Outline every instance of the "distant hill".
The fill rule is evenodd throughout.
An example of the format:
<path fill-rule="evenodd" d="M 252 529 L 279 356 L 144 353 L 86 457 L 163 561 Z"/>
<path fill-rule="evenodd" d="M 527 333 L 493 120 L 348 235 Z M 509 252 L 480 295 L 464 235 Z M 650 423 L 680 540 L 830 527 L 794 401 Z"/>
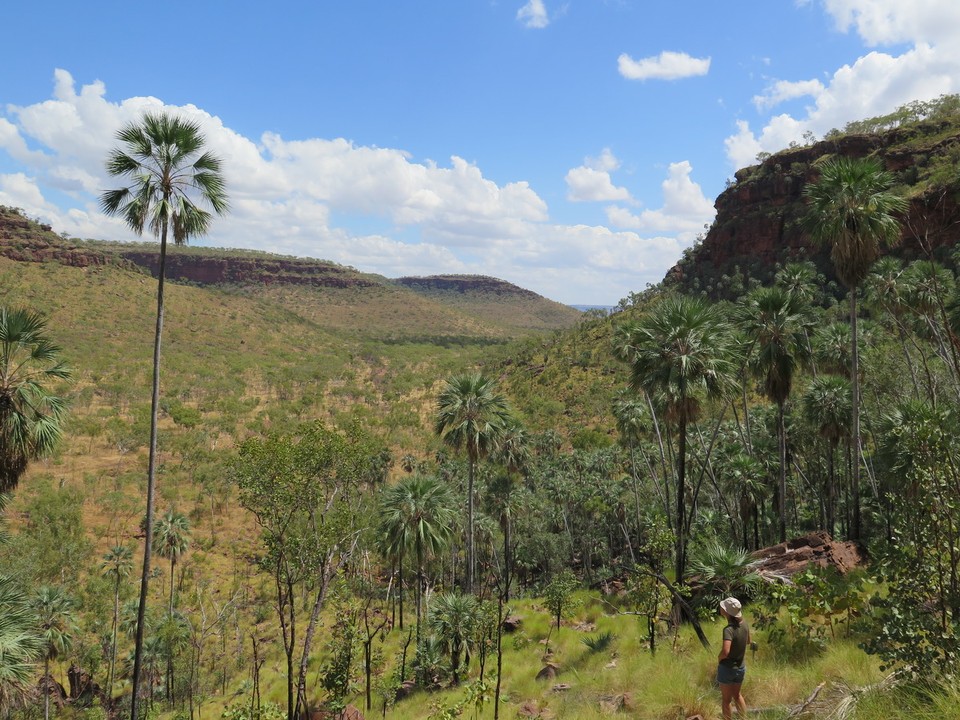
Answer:
<path fill-rule="evenodd" d="M 455 336 L 506 338 L 569 327 L 578 321 L 578 311 L 498 279 L 473 276 L 440 276 L 433 278 L 402 278 L 396 281 L 326 261 L 245 250 L 186 247 L 169 248 L 166 273 L 169 280 L 203 286 L 219 286 L 239 293 L 256 288 L 258 295 L 289 303 L 315 321 L 335 329 L 385 333 L 388 338 L 413 335 L 434 339 Z M 156 243 L 113 243 L 90 240 L 83 241 L 57 236 L 51 227 L 35 223 L 17 210 L 0 206 L 0 256 L 16 261 L 37 263 L 54 262 L 76 267 L 110 265 L 155 276 L 160 262 Z"/>
<path fill-rule="evenodd" d="M 906 258 L 929 257 L 949 263 L 951 251 L 960 237 L 960 100 L 954 95 L 926 104 L 913 103 L 888 116 L 851 123 L 845 132 L 834 132 L 824 141 L 784 150 L 736 172 L 735 179 L 716 200 L 717 216 L 703 240 L 685 253 L 683 259 L 667 273 L 666 282 L 687 291 L 704 291 L 715 297 L 724 295 L 725 286 L 749 276 L 765 281 L 772 276 L 778 263 L 811 258 L 828 278 L 834 277 L 827 248 L 812 246 L 801 222 L 808 208 L 802 196 L 804 185 L 819 178 L 819 165 L 833 156 L 876 157 L 897 177 L 897 191 L 911 202 L 903 224 L 902 244 L 892 252 Z"/>

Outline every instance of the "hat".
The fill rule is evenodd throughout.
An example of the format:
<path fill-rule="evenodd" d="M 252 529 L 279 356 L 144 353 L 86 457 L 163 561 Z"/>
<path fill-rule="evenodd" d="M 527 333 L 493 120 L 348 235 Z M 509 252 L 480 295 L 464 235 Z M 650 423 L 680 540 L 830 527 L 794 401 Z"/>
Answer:
<path fill-rule="evenodd" d="M 742 606 L 739 600 L 734 597 L 728 597 L 720 602 L 720 608 L 726 612 L 730 616 L 734 618 L 741 618 L 743 614 L 741 610 Z"/>

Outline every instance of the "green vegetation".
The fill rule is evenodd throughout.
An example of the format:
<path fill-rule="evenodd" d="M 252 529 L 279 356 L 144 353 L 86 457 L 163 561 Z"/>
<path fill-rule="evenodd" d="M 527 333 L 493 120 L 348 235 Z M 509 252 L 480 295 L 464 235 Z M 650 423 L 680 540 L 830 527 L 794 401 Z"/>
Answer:
<path fill-rule="evenodd" d="M 722 303 L 659 286 L 630 296 L 614 314 L 590 313 L 562 332 L 531 331 L 505 319 L 512 299 L 443 304 L 444 292 L 419 293 L 375 281 L 344 287 L 167 284 L 163 383 L 151 423 L 153 282 L 123 264 L 77 265 L 0 257 L 0 307 L 30 308 L 52 353 L 30 356 L 42 371 L 63 361 L 75 371 L 43 376 L 44 393 L 70 402 L 59 442 L 32 456 L 5 508 L 0 557 L 0 713 L 13 718 L 119 716 L 131 711 L 137 632 L 142 632 L 140 713 L 165 718 L 296 718 L 354 707 L 389 718 L 527 717 L 600 718 L 619 712 L 641 718 L 719 717 L 715 671 L 718 597 L 737 594 L 760 645 L 750 656 L 745 696 L 760 718 L 787 718 L 809 699 L 808 714 L 875 720 L 897 710 L 906 719 L 957 715 L 960 639 L 960 414 L 960 293 L 952 267 L 924 260 L 874 259 L 870 229 L 899 217 L 898 203 L 839 204 L 826 161 L 813 205 L 849 299 L 806 259 L 769 269 L 768 277 L 729 278 Z M 754 563 L 754 550 L 816 530 L 861 541 L 869 551 L 865 567 L 802 567 L 787 580 Z M 161 555 L 145 607 L 138 602 L 133 570 L 146 541 Z M 63 699 L 58 684 L 72 665 L 97 684 Z M 159 521 L 145 519 L 141 501 L 154 463 Z M 870 197 L 887 200 L 898 190 L 883 178 Z M 414 298 L 401 313 L 397 297 Z"/>

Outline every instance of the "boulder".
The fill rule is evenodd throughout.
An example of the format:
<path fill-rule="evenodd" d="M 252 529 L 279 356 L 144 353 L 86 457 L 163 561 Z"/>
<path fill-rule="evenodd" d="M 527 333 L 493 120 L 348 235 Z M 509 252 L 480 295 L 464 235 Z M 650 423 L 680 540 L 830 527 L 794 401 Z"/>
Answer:
<path fill-rule="evenodd" d="M 773 579 L 782 579 L 787 578 L 812 566 L 820 568 L 833 568 L 841 574 L 846 574 L 852 570 L 867 565 L 867 556 L 863 547 L 855 541 L 837 541 L 824 531 L 818 531 L 754 552 L 753 557 L 757 563 L 755 569 L 761 576 Z"/>

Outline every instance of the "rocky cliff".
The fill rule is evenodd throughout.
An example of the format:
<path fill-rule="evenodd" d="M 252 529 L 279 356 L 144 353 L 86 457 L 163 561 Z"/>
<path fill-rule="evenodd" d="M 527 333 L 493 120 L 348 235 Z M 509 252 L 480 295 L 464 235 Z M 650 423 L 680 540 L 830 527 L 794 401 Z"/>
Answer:
<path fill-rule="evenodd" d="M 877 134 L 847 135 L 805 146 L 792 148 L 766 158 L 761 164 L 738 170 L 734 180 L 716 200 L 717 217 L 705 237 L 668 273 L 666 281 L 687 290 L 706 290 L 713 295 L 722 295 L 726 276 L 753 276 L 765 281 L 771 277 L 778 262 L 811 258 L 828 278 L 833 278 L 828 249 L 812 245 L 802 225 L 807 208 L 802 195 L 805 184 L 817 179 L 819 163 L 833 156 L 878 157 L 897 178 L 897 190 L 910 199 L 910 209 L 903 221 L 903 243 L 894 252 L 907 258 L 930 257 L 944 261 L 960 236 L 960 122 L 923 122 Z"/>

